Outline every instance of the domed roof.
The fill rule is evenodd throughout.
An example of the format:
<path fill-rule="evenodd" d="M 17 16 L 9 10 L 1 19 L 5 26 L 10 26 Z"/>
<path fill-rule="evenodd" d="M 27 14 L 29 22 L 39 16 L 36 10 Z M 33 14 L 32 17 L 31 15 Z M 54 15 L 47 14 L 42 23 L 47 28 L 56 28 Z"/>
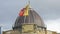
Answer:
<path fill-rule="evenodd" d="M 41 18 L 36 12 L 36 11 L 31 8 L 29 10 L 29 15 L 27 16 L 18 16 L 15 22 L 14 27 L 17 27 L 21 25 L 22 24 L 27 23 L 31 23 L 29 24 L 33 23 L 39 25 L 37 26 L 45 27 L 45 25 Z"/>

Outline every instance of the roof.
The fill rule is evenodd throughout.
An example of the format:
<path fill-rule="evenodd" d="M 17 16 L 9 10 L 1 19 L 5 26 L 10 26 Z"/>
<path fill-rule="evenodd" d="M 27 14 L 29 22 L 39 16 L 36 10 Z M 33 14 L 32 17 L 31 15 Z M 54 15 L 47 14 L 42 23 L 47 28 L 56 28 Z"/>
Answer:
<path fill-rule="evenodd" d="M 29 15 L 27 16 L 18 16 L 15 22 L 14 27 L 17 27 L 21 25 L 22 24 L 27 23 L 31 24 L 32 23 L 37 24 L 39 26 L 45 27 L 45 25 L 43 21 L 39 15 L 38 16 L 38 12 L 37 14 L 36 11 L 31 8 L 29 10 Z"/>

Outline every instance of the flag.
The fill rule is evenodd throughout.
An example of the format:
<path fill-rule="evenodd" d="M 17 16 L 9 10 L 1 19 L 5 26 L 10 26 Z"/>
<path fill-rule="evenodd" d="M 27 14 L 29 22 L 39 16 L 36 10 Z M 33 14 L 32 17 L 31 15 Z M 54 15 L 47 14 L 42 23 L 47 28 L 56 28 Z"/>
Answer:
<path fill-rule="evenodd" d="M 28 4 L 25 8 L 24 15 L 24 16 L 28 16 L 29 6 Z"/>
<path fill-rule="evenodd" d="M 20 11 L 19 16 L 28 16 L 29 5 L 28 5 Z"/>
<path fill-rule="evenodd" d="M 25 7 L 24 9 L 23 7 L 23 10 L 22 8 L 19 14 L 19 16 L 23 16 L 24 12 Z"/>

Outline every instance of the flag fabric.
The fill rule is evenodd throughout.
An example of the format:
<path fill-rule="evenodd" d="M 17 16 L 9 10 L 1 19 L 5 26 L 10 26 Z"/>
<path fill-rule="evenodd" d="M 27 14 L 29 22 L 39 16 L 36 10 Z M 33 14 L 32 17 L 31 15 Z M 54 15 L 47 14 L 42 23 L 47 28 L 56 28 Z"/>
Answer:
<path fill-rule="evenodd" d="M 24 15 L 24 16 L 28 16 L 29 6 L 28 4 L 25 8 Z"/>
<path fill-rule="evenodd" d="M 19 14 L 19 16 L 23 16 L 24 12 L 25 7 L 24 9 L 23 7 L 23 10 L 22 8 Z"/>
<path fill-rule="evenodd" d="M 28 5 L 20 11 L 19 16 L 28 16 L 29 5 Z"/>

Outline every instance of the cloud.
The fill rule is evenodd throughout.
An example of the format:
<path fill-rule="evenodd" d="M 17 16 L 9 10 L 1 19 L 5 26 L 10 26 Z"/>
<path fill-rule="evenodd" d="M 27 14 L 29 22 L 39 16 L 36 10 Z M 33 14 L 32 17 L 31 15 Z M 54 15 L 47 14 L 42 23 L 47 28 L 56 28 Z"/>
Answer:
<path fill-rule="evenodd" d="M 52 30 L 53 31 L 60 32 L 60 18 L 58 19 L 50 20 L 46 20 L 45 23 L 47 26 L 47 30 Z"/>
<path fill-rule="evenodd" d="M 59 32 L 60 28 L 59 29 L 60 24 L 59 26 L 60 22 L 59 24 L 60 20 L 60 0 L 29 0 L 31 1 L 31 5 L 33 9 L 35 9 L 38 14 L 39 12 L 39 14 L 43 19 L 44 21 L 45 19 L 45 23 L 46 23 L 48 28 L 46 29 L 55 30 Z M 28 0 L 27 1 L 25 0 L 0 0 L 0 24 L 5 27 L 1 27 L 4 28 L 1 30 L 4 30 L 11 29 L 12 25 L 15 21 L 15 20 L 18 15 L 19 10 L 25 6 Z M 59 18 L 59 19 L 58 20 L 58 18 Z"/>
<path fill-rule="evenodd" d="M 4 24 L 0 24 L 0 27 L 4 27 L 5 25 Z"/>
<path fill-rule="evenodd" d="M 60 0 L 48 0 L 48 9 L 58 11 L 60 11 Z"/>
<path fill-rule="evenodd" d="M 12 24 L 14 23 L 9 22 L 11 23 L 5 22 L 4 23 L 0 23 L 1 30 L 4 31 L 12 29 Z"/>

